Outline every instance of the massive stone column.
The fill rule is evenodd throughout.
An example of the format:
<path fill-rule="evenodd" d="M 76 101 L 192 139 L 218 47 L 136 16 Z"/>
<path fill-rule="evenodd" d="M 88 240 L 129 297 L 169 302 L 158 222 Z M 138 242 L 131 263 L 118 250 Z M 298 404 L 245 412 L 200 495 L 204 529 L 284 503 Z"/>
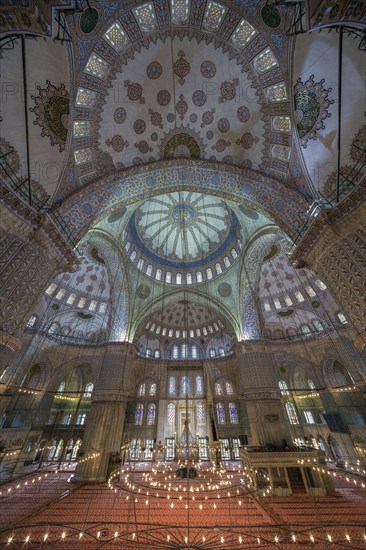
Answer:
<path fill-rule="evenodd" d="M 356 334 L 355 345 L 361 349 L 366 347 L 366 212 L 366 200 L 346 215 L 344 213 L 345 208 L 353 204 L 350 197 L 342 210 L 342 204 L 336 212 L 331 211 L 334 218 L 330 219 L 331 214 L 319 216 L 304 236 L 293 257 L 300 262 L 304 261 L 312 269 L 318 273 L 320 277 L 326 284 L 348 320 L 354 328 Z"/>
<path fill-rule="evenodd" d="M 81 450 L 82 454 L 76 470 L 75 479 L 79 481 L 104 481 L 108 475 L 114 456 L 118 456 L 120 452 L 125 416 L 126 405 L 131 386 L 135 348 L 127 342 L 111 343 L 106 346 L 99 375 L 93 391 L 91 408 L 86 420 L 86 427 Z"/>
<path fill-rule="evenodd" d="M 55 275 L 71 268 L 70 261 L 76 263 L 76 258 L 57 232 L 56 227 L 44 220 L 37 225 L 32 221 L 27 222 L 21 219 L 9 210 L 2 206 L 0 210 L 0 343 L 15 351 L 20 349 L 21 345 L 19 338 L 21 331 L 34 309 L 42 293 Z M 58 240 L 61 248 L 63 244 L 65 254 L 57 247 Z"/>
<path fill-rule="evenodd" d="M 271 445 L 282 445 L 285 439 L 289 445 L 292 440 L 284 412 L 281 396 L 274 373 L 273 359 L 263 343 L 240 342 L 235 345 L 235 351 L 238 361 L 241 385 L 240 392 L 245 399 L 251 436 L 249 444 L 258 446 Z"/>

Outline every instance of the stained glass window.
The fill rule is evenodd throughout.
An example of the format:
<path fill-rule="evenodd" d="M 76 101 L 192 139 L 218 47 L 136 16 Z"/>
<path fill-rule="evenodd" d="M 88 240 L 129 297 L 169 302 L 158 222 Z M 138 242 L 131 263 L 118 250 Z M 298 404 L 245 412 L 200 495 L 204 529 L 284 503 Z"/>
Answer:
<path fill-rule="evenodd" d="M 146 356 L 149 357 L 152 355 L 152 349 L 150 348 L 146 348 L 145 353 Z"/>
<path fill-rule="evenodd" d="M 106 32 L 103 37 L 116 51 L 121 51 L 128 41 L 128 38 L 125 32 L 119 22 L 115 22 Z"/>
<path fill-rule="evenodd" d="M 198 357 L 198 349 L 196 345 L 192 345 L 191 350 L 191 356 L 194 360 L 195 359 Z"/>
<path fill-rule="evenodd" d="M 287 99 L 287 95 L 286 88 L 284 83 L 280 83 L 268 87 L 266 90 L 268 100 L 271 102 L 275 102 L 286 101 Z"/>
<path fill-rule="evenodd" d="M 218 275 L 222 273 L 222 268 L 220 263 L 218 261 L 215 266 L 216 272 Z"/>
<path fill-rule="evenodd" d="M 47 294 L 52 295 L 55 290 L 57 285 L 53 283 L 47 288 L 46 293 Z"/>
<path fill-rule="evenodd" d="M 157 387 L 156 383 L 151 383 L 149 390 L 149 395 L 151 396 L 155 396 L 156 394 Z M 160 350 L 155 350 L 158 351 Z"/>
<path fill-rule="evenodd" d="M 216 350 L 214 348 L 210 348 L 209 352 L 209 356 L 211 357 L 215 357 L 216 355 Z"/>
<path fill-rule="evenodd" d="M 216 404 L 216 408 L 218 421 L 219 424 L 225 424 L 225 410 L 223 404 L 220 402 Z"/>
<path fill-rule="evenodd" d="M 299 291 L 295 291 L 295 296 L 298 301 L 299 302 L 303 302 L 304 300 L 304 298 L 301 292 Z"/>
<path fill-rule="evenodd" d="M 202 376 L 196 376 L 196 394 L 198 395 L 202 395 L 203 391 L 203 389 Z"/>
<path fill-rule="evenodd" d="M 197 402 L 197 423 L 202 424 L 206 423 L 205 407 L 204 403 L 199 402 L 198 404 Z"/>
<path fill-rule="evenodd" d="M 304 415 L 305 417 L 306 423 L 312 424 L 316 423 L 315 422 L 313 415 L 311 411 L 304 411 Z"/>
<path fill-rule="evenodd" d="M 218 350 L 218 354 L 219 356 L 223 356 L 225 355 L 225 351 L 223 347 L 219 347 Z"/>
<path fill-rule="evenodd" d="M 346 318 L 343 313 L 342 314 L 341 312 L 337 314 L 337 316 L 339 320 L 342 324 L 348 324 L 348 322 Z"/>
<path fill-rule="evenodd" d="M 171 7 L 172 19 L 173 23 L 177 25 L 183 23 L 187 22 L 189 13 L 189 0 L 171 0 Z"/>
<path fill-rule="evenodd" d="M 136 18 L 142 31 L 147 32 L 157 29 L 157 22 L 154 9 L 152 3 L 149 2 L 145 4 L 134 9 L 133 11 Z"/>
<path fill-rule="evenodd" d="M 143 417 L 143 413 L 144 405 L 140 403 L 136 405 L 135 416 L 135 425 L 139 425 L 140 426 L 142 425 Z"/>
<path fill-rule="evenodd" d="M 97 307 L 97 302 L 95 300 L 91 300 L 90 304 L 89 305 L 89 310 L 91 311 L 95 311 Z"/>
<path fill-rule="evenodd" d="M 290 158 L 291 152 L 291 148 L 283 145 L 275 144 L 277 145 L 272 145 L 272 157 L 277 158 L 286 162 L 288 162 Z"/>
<path fill-rule="evenodd" d="M 83 148 L 85 149 L 81 149 L 74 151 L 74 153 L 75 163 L 79 165 L 79 164 L 83 164 L 90 161 L 92 157 L 92 149 L 90 148 Z"/>
<path fill-rule="evenodd" d="M 226 11 L 225 7 L 213 1 L 209 1 L 206 9 L 204 17 L 203 24 L 207 29 L 214 30 L 218 29 L 222 21 Z"/>
<path fill-rule="evenodd" d="M 268 70 L 278 65 L 275 56 L 270 48 L 266 48 L 264 51 L 259 54 L 254 58 L 253 63 L 254 69 L 258 72 L 263 72 Z"/>
<path fill-rule="evenodd" d="M 187 343 L 183 343 L 181 346 L 181 357 L 183 358 L 187 358 L 188 355 L 187 350 Z"/>
<path fill-rule="evenodd" d="M 75 121 L 73 127 L 73 134 L 74 138 L 85 137 L 83 136 L 88 136 L 91 134 L 92 130 L 92 121 Z"/>
<path fill-rule="evenodd" d="M 315 283 L 321 290 L 325 290 L 327 288 L 326 286 L 321 280 L 317 279 L 316 281 L 315 279 Z"/>
<path fill-rule="evenodd" d="M 71 305 L 75 302 L 76 296 L 74 293 L 71 293 L 68 298 L 67 300 L 67 304 L 70 305 Z"/>
<path fill-rule="evenodd" d="M 219 396 L 223 395 L 223 392 L 221 384 L 218 382 L 216 382 L 215 385 L 215 394 Z"/>
<path fill-rule="evenodd" d="M 103 59 L 95 53 L 93 52 L 90 56 L 85 68 L 85 72 L 101 79 L 105 77 L 108 70 L 109 64 Z"/>
<path fill-rule="evenodd" d="M 245 46 L 255 35 L 256 31 L 246 20 L 242 19 L 233 34 L 231 39 L 235 46 L 241 48 Z"/>
<path fill-rule="evenodd" d="M 316 330 L 318 331 L 322 331 L 324 328 L 322 324 L 319 320 L 315 319 L 313 320 L 313 324 Z"/>
<path fill-rule="evenodd" d="M 66 291 L 64 290 L 66 289 L 60 289 L 56 295 L 56 299 L 61 300 L 64 296 Z"/>
<path fill-rule="evenodd" d="M 229 395 L 233 395 L 234 393 L 233 384 L 232 386 L 231 382 L 226 382 L 225 387 L 226 385 L 226 394 Z"/>
<path fill-rule="evenodd" d="M 276 309 L 280 309 L 282 307 L 281 304 L 280 300 L 276 298 L 272 301 L 274 301 L 274 304 Z"/>
<path fill-rule="evenodd" d="M 175 404 L 173 403 L 169 403 L 167 413 L 168 421 L 170 424 L 174 424 L 175 422 Z"/>
<path fill-rule="evenodd" d="M 138 396 L 145 396 L 146 390 L 146 385 L 147 384 L 143 383 L 139 385 L 138 392 Z"/>
<path fill-rule="evenodd" d="M 298 417 L 294 404 L 290 402 L 287 402 L 286 405 L 286 411 L 291 425 L 292 424 L 299 424 L 299 420 Z"/>
<path fill-rule="evenodd" d="M 291 131 L 291 121 L 290 117 L 286 116 L 275 116 L 271 118 L 272 126 L 273 131 L 290 133 Z"/>
<path fill-rule="evenodd" d="M 173 376 L 172 375 L 169 379 L 169 395 L 174 396 L 175 394 L 175 377 Z"/>
<path fill-rule="evenodd" d="M 37 319 L 35 315 L 32 315 L 29 319 L 26 324 L 27 327 L 30 328 L 35 326 L 36 322 Z"/>
<path fill-rule="evenodd" d="M 306 290 L 307 294 L 311 297 L 314 297 L 316 294 L 312 287 L 309 284 L 307 287 L 306 285 Z"/>
<path fill-rule="evenodd" d="M 78 88 L 77 96 L 76 101 L 76 105 L 84 107 L 91 107 L 93 106 L 97 96 L 96 92 L 91 90 L 82 88 Z"/>
<path fill-rule="evenodd" d="M 187 376 L 183 376 L 181 382 L 181 391 L 182 395 L 188 395 L 190 392 L 190 384 L 189 377 Z"/>
<path fill-rule="evenodd" d="M 229 403 L 229 411 L 230 423 L 233 424 L 238 424 L 239 422 L 238 413 L 236 405 L 233 403 Z"/>
<path fill-rule="evenodd" d="M 290 296 L 286 295 L 284 299 L 287 306 L 291 306 L 293 304 L 291 299 Z"/>
<path fill-rule="evenodd" d="M 281 395 L 289 395 L 288 387 L 286 382 L 282 380 L 281 379 L 278 383 L 279 387 L 281 391 Z"/>
<path fill-rule="evenodd" d="M 141 442 L 140 439 L 132 439 L 130 445 L 130 459 L 133 460 L 139 460 Z"/>
<path fill-rule="evenodd" d="M 308 325 L 303 325 L 301 328 L 301 332 L 305 335 L 307 336 L 311 334 L 311 331 Z"/>
<path fill-rule="evenodd" d="M 156 406 L 155 404 L 151 403 L 148 407 L 147 421 L 147 425 L 151 425 L 150 426 L 155 424 Z"/>
<path fill-rule="evenodd" d="M 90 398 L 92 394 L 94 386 L 94 384 L 92 383 L 87 383 L 84 389 L 83 397 L 88 398 Z"/>

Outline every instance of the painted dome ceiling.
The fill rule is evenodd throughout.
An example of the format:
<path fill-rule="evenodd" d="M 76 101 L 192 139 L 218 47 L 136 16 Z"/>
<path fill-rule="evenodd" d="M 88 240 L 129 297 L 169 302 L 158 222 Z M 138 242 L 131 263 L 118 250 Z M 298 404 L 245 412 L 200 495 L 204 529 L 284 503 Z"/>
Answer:
<path fill-rule="evenodd" d="M 180 284 L 185 283 L 202 282 L 196 272 L 204 267 L 208 268 L 208 279 L 220 273 L 231 265 L 238 257 L 242 242 L 241 229 L 237 216 L 229 205 L 219 197 L 188 191 L 181 191 L 156 196 L 142 203 L 132 214 L 124 232 L 124 241 L 125 249 L 133 262 L 145 273 L 156 278 L 157 269 L 165 273 L 164 281 Z M 178 278 L 167 270 L 181 270 L 182 272 Z M 215 266 L 222 261 L 222 267 L 215 271 L 208 265 Z M 191 270 L 190 277 L 186 272 Z"/>

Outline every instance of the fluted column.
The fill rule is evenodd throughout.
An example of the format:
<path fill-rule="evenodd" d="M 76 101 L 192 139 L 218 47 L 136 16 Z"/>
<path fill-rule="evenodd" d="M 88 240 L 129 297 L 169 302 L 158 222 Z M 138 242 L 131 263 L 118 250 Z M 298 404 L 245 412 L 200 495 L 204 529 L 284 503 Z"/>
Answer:
<path fill-rule="evenodd" d="M 104 481 L 107 476 L 112 457 L 120 452 L 125 416 L 126 405 L 131 386 L 135 348 L 127 342 L 108 344 L 106 347 L 100 373 L 95 385 L 92 398 L 92 405 L 87 417 L 86 428 L 81 449 L 82 453 L 76 470 L 75 479 L 86 481 Z"/>
<path fill-rule="evenodd" d="M 235 345 L 235 351 L 239 367 L 241 387 L 240 392 L 244 397 L 246 404 L 251 437 L 250 444 L 261 446 L 269 444 L 281 445 L 285 439 L 289 443 L 291 439 L 288 424 L 285 418 L 281 396 L 274 373 L 273 357 L 268 352 L 263 344 L 259 343 L 240 342 Z"/>

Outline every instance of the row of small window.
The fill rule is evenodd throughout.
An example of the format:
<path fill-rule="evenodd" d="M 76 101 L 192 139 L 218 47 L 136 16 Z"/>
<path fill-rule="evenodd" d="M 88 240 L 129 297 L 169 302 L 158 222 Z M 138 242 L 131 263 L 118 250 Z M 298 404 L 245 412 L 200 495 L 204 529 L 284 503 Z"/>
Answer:
<path fill-rule="evenodd" d="M 285 295 L 284 298 L 284 304 L 282 304 L 279 298 L 274 298 L 273 301 L 274 306 L 276 309 L 280 309 L 284 307 L 293 305 L 293 301 L 289 295 Z M 303 295 L 300 291 L 294 291 L 294 295 L 298 303 L 304 302 L 305 299 Z M 313 297 L 317 295 L 316 294 L 313 288 L 309 285 L 304 288 L 309 296 L 309 297 Z M 320 280 L 316 280 L 315 283 L 321 290 L 326 290 L 326 286 Z M 264 301 L 264 307 L 265 311 L 271 311 L 272 307 L 268 301 Z"/>
<path fill-rule="evenodd" d="M 278 383 L 278 385 L 281 391 L 281 394 L 282 396 L 289 395 L 289 389 L 287 384 L 284 380 L 280 380 Z M 308 388 L 313 392 L 311 393 L 316 393 L 316 387 L 312 379 L 308 379 L 307 382 Z M 303 388 L 301 389 L 305 389 L 307 388 Z"/>
<path fill-rule="evenodd" d="M 107 308 L 107 302 L 101 302 L 99 303 L 95 300 L 91 300 L 86 308 L 87 297 L 81 297 L 77 303 L 77 307 L 89 309 L 91 311 L 97 311 L 97 308 L 100 313 L 105 313 Z M 67 305 L 73 305 L 77 299 L 77 295 L 73 293 L 70 293 L 66 301 Z M 66 293 L 65 289 L 60 288 L 55 296 L 56 300 L 63 300 Z M 52 295 L 56 289 L 57 285 L 53 283 L 46 289 L 46 294 Z M 99 304 L 99 310 L 98 308 Z"/>
<path fill-rule="evenodd" d="M 94 387 L 94 384 L 90 382 L 91 383 L 87 383 L 82 391 L 82 397 L 85 398 L 91 398 Z M 58 395 L 65 393 L 66 386 L 66 382 L 62 381 L 59 386 L 56 393 Z"/>
<path fill-rule="evenodd" d="M 65 413 L 62 418 L 60 424 L 65 425 L 69 425 L 73 424 L 73 420 L 75 419 L 75 425 L 84 425 L 86 420 L 86 413 L 80 413 L 76 415 L 76 417 L 71 413 Z M 52 414 L 49 419 L 48 422 L 49 425 L 53 425 L 55 421 L 56 417 L 56 414 Z"/>
<path fill-rule="evenodd" d="M 178 338 L 182 337 L 183 338 L 190 337 L 192 338 L 197 337 L 201 337 L 201 335 L 207 336 L 208 334 L 212 334 L 218 331 L 224 327 L 223 322 L 219 319 L 211 325 L 204 327 L 195 329 L 185 330 L 181 330 L 169 329 L 155 323 L 148 321 L 145 328 L 159 335 Z"/>
<path fill-rule="evenodd" d="M 235 403 L 229 402 L 227 405 L 221 402 L 216 403 L 216 411 L 218 424 L 222 425 L 227 423 L 228 418 L 230 424 L 239 424 L 239 418 L 237 406 Z"/>
<path fill-rule="evenodd" d="M 209 280 L 213 278 L 214 276 L 222 274 L 224 270 L 229 268 L 238 256 L 238 252 L 235 247 L 230 251 L 230 256 L 228 255 L 223 258 L 223 266 L 220 262 L 216 262 L 214 270 L 209 266 L 204 272 L 198 271 L 191 273 L 190 272 L 183 274 L 179 272 L 174 274 L 170 271 L 163 272 L 162 268 L 158 268 L 154 271 L 152 264 L 147 264 L 143 258 L 138 258 L 137 252 L 131 248 L 131 242 L 126 242 L 125 248 L 131 260 L 139 270 L 156 279 L 167 283 L 184 284 L 202 283 L 204 279 Z"/>
<path fill-rule="evenodd" d="M 180 378 L 180 386 L 176 376 L 170 376 L 168 382 L 168 392 L 169 396 L 177 396 L 177 391 L 180 391 L 180 395 L 186 396 L 187 395 L 191 395 L 191 389 L 194 383 L 195 395 L 203 395 L 203 379 L 201 375 L 193 376 L 185 375 Z"/>
<path fill-rule="evenodd" d="M 287 402 L 285 406 L 286 407 L 286 411 L 289 419 L 290 424 L 295 425 L 301 424 L 300 423 L 299 417 L 294 404 L 290 402 Z M 312 412 L 310 411 L 302 411 L 304 416 L 304 422 L 310 424 L 314 424 L 315 420 Z"/>

